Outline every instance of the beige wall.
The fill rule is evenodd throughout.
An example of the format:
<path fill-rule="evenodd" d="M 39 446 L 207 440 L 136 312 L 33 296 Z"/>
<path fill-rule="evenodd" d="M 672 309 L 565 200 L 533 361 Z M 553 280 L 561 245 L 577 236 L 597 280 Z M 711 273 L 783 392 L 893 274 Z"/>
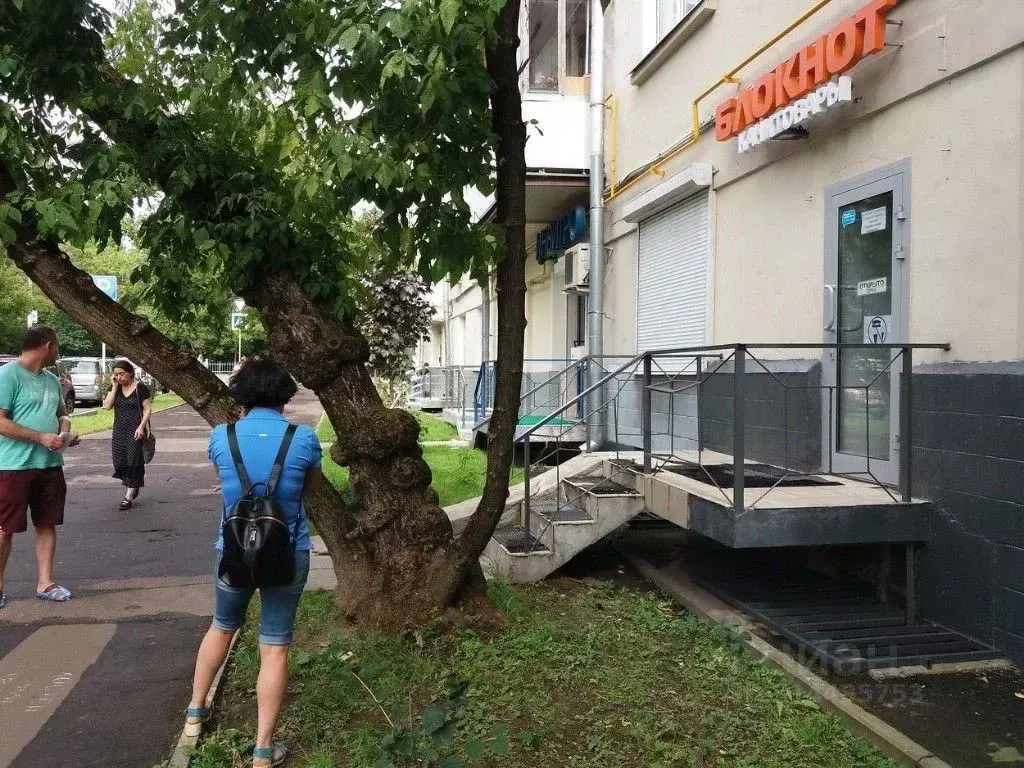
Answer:
<path fill-rule="evenodd" d="M 910 341 L 951 341 L 954 350 L 941 359 L 991 360 L 1024 357 L 1024 178 L 1021 131 L 1024 103 L 1024 5 L 1020 0 L 904 0 L 888 16 L 905 24 L 889 28 L 889 41 L 899 43 L 852 69 L 855 101 L 808 123 L 809 141 L 769 143 L 739 156 L 734 140 L 720 143 L 706 133 L 698 145 L 664 167 L 669 176 L 693 162 L 711 162 L 715 170 L 712 198 L 713 251 L 710 258 L 709 341 L 822 341 L 825 188 L 906 157 L 910 163 Z M 629 70 L 640 56 L 629 53 L 639 45 L 639 20 L 626 11 L 629 0 L 614 0 L 609 13 L 609 80 L 620 106 L 618 168 L 634 168 L 688 134 L 691 97 L 763 42 L 772 27 L 781 27 L 805 9 L 807 2 L 718 0 L 718 11 L 654 76 L 638 88 L 629 83 Z M 636 227 L 621 220 L 621 204 L 660 181 L 652 175 L 612 202 L 609 213 L 610 257 L 606 285 L 606 351 L 635 351 Z M 865 3 L 837 0 L 741 73 L 745 85 Z M 736 88 L 728 86 L 701 108 L 704 118 Z"/>

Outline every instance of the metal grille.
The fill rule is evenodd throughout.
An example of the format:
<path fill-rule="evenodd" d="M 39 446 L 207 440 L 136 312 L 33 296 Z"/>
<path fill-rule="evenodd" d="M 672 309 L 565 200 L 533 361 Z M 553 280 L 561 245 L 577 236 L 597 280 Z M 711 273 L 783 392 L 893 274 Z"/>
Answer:
<path fill-rule="evenodd" d="M 699 573 L 696 581 L 723 599 L 735 605 L 794 645 L 812 662 L 818 662 L 841 674 L 857 674 L 872 668 L 911 666 L 929 667 L 934 664 L 992 659 L 1001 656 L 997 650 L 946 627 L 927 621 L 908 624 L 903 609 L 878 601 L 869 590 L 852 587 L 808 570 L 787 571 L 752 569 L 739 575 L 731 568 L 728 574 Z"/>

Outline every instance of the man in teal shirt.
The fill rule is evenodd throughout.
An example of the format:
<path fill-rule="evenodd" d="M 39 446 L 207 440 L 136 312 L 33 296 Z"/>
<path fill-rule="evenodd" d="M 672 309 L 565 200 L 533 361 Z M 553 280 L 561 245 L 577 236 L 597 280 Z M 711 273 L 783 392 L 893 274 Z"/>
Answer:
<path fill-rule="evenodd" d="M 59 379 L 45 369 L 55 364 L 59 356 L 59 345 L 56 331 L 46 326 L 35 326 L 26 332 L 19 360 L 0 366 L 0 609 L 6 604 L 4 573 L 12 549 L 13 535 L 26 531 L 29 509 L 36 530 L 37 596 L 44 600 L 63 602 L 71 598 L 71 591 L 53 582 L 52 573 L 56 541 L 56 526 L 62 524 L 66 495 L 62 449 L 79 444 L 79 437 L 71 433 L 71 422 L 64 406 L 62 390 Z"/>

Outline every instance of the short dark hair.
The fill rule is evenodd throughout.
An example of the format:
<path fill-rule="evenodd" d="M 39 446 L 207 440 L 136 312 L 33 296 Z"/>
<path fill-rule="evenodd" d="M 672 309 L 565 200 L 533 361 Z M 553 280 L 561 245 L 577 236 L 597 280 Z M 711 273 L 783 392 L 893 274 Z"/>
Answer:
<path fill-rule="evenodd" d="M 23 352 L 32 351 L 40 348 L 51 342 L 55 343 L 59 342 L 57 333 L 55 329 L 46 325 L 35 325 L 27 330 L 24 335 L 21 350 Z"/>
<path fill-rule="evenodd" d="M 113 369 L 121 369 L 133 377 L 136 375 L 136 369 L 128 360 L 120 359 L 113 364 Z"/>
<path fill-rule="evenodd" d="M 247 411 L 256 408 L 282 408 L 293 398 L 297 391 L 297 386 L 292 378 L 283 367 L 271 359 L 256 357 L 245 361 L 239 370 L 232 375 L 229 381 L 229 390 L 238 404 Z"/>

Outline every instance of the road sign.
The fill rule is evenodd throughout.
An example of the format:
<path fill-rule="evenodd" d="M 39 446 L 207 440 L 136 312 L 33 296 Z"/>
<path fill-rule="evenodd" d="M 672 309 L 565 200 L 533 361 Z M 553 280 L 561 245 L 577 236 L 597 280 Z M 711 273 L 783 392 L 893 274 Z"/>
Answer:
<path fill-rule="evenodd" d="M 244 326 L 246 317 L 245 313 L 232 313 L 231 318 L 231 330 L 240 330 Z"/>
<path fill-rule="evenodd" d="M 38 311 L 33 310 L 28 313 L 27 320 L 27 326 L 30 328 L 38 323 Z"/>
<path fill-rule="evenodd" d="M 117 301 L 118 297 L 118 280 L 116 276 L 104 275 L 92 275 L 92 280 L 97 287 L 113 301 Z"/>

